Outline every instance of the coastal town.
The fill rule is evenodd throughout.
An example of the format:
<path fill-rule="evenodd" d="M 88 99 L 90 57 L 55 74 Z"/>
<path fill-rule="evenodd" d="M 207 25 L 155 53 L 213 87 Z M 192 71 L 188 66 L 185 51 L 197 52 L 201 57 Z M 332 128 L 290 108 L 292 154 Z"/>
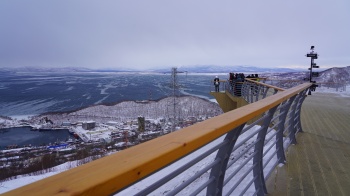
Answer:
<path fill-rule="evenodd" d="M 123 102 L 114 106 L 105 106 L 101 105 L 93 106 L 73 112 L 45 114 L 18 120 L 7 117 L 0 117 L 0 130 L 6 132 L 7 128 L 22 127 L 30 127 L 30 131 L 47 132 L 58 130 L 65 132 L 69 132 L 70 137 L 63 141 L 52 142 L 41 145 L 37 145 L 29 144 L 24 146 L 20 146 L 15 144 L 4 147 L 0 152 L 0 169 L 2 174 L 0 180 L 11 176 L 31 172 L 42 167 L 33 166 L 38 163 L 43 164 L 43 160 L 48 159 L 47 167 L 63 163 L 72 160 L 83 160 L 87 157 L 100 157 L 109 153 L 113 153 L 177 130 L 205 120 L 223 113 L 217 104 L 203 99 L 190 96 L 185 96 L 176 99 L 179 106 L 174 119 L 174 112 L 164 107 L 173 98 L 166 98 L 158 101 L 130 102 Z M 138 112 L 130 111 L 130 108 L 138 108 Z M 149 111 L 147 118 L 143 115 L 145 111 Z M 119 115 L 114 112 L 117 112 L 124 115 Z M 164 115 L 170 112 L 171 115 Z M 151 110 L 156 113 L 150 113 Z M 154 109 L 158 109 L 157 113 Z"/>
<path fill-rule="evenodd" d="M 65 141 L 61 141 L 59 142 L 68 144 L 80 142 L 81 143 L 106 143 L 117 142 L 115 145 L 121 147 L 125 145 L 128 146 L 141 142 L 146 141 L 157 136 L 166 134 L 179 129 L 204 120 L 208 118 L 203 116 L 199 117 L 189 117 L 176 122 L 177 124 L 174 126 L 170 119 L 161 118 L 155 119 L 146 119 L 141 116 L 136 119 L 124 122 L 109 121 L 105 123 L 98 123 L 92 120 L 75 122 L 64 122 L 60 125 L 56 125 L 51 121 L 40 124 L 34 124 L 36 125 L 29 124 L 27 120 L 22 120 L 18 121 L 8 120 L 1 124 L 6 128 L 13 127 L 30 127 L 31 131 L 50 131 L 57 130 L 68 131 L 72 137 Z M 7 150 L 13 149 L 20 146 L 14 145 L 12 146 L 7 146 Z M 45 116 L 43 121 L 48 120 Z M 127 143 L 124 141 L 132 141 L 133 143 L 129 142 Z M 64 147 L 63 145 L 58 147 Z"/>

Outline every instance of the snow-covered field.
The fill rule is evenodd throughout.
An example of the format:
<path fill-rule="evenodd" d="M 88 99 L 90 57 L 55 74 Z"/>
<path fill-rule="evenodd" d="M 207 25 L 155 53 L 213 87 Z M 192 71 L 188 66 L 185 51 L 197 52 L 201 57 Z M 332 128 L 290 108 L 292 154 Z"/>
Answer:
<path fill-rule="evenodd" d="M 350 97 L 350 85 L 349 85 L 344 88 L 346 89 L 342 88 L 338 88 L 338 89 L 333 88 L 321 87 L 317 87 L 315 92 L 312 93 L 327 93 L 338 94 L 339 96 L 346 97 Z"/>
<path fill-rule="evenodd" d="M 75 161 L 71 162 L 67 162 L 65 163 L 52 168 L 51 171 L 43 174 L 36 174 L 38 175 L 33 174 L 16 176 L 15 179 L 14 179 L 7 181 L 0 182 L 0 194 L 17 188 L 34 182 L 57 174 L 72 168 L 76 167 L 78 163 L 78 161 Z"/>

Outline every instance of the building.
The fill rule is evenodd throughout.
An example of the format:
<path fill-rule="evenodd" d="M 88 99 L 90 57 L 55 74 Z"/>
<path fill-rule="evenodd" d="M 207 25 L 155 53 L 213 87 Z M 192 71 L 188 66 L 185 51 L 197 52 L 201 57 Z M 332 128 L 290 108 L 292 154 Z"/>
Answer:
<path fill-rule="evenodd" d="M 88 122 L 83 122 L 82 124 L 82 128 L 86 130 L 90 130 L 94 128 L 95 128 L 96 124 L 96 122 L 94 121 L 86 121 Z"/>

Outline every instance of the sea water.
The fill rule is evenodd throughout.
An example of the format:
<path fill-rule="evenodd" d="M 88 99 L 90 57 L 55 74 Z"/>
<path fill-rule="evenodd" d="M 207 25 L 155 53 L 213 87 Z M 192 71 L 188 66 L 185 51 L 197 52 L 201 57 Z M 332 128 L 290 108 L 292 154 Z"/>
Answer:
<path fill-rule="evenodd" d="M 124 101 L 147 100 L 156 100 L 174 95 L 192 95 L 210 99 L 214 98 L 209 93 L 212 83 L 213 75 L 193 75 L 179 74 L 176 81 L 177 85 L 175 91 L 173 90 L 171 74 L 152 74 L 130 73 L 64 73 L 17 73 L 15 74 L 5 74 L 0 79 L 0 115 L 14 117 L 21 116 L 36 115 L 48 112 L 63 112 L 75 110 L 97 104 L 111 104 Z M 225 75 L 220 78 L 224 79 Z"/>
<path fill-rule="evenodd" d="M 187 74 L 179 74 L 176 78 L 176 87 L 174 91 L 173 84 L 174 79 L 169 73 L 159 74 L 125 73 L 87 73 L 18 73 L 4 74 L 0 79 L 0 115 L 20 119 L 24 118 L 27 116 L 41 114 L 47 112 L 64 112 L 71 111 L 97 104 L 113 104 L 124 101 L 156 100 L 170 96 L 177 95 L 192 95 L 207 99 L 213 98 L 209 93 L 212 86 L 213 75 Z M 0 145 L 2 147 L 15 144 L 20 145 L 39 145 L 68 139 L 68 131 L 54 131 L 44 132 L 30 131 L 30 128 L 23 128 L 4 129 L 0 135 Z M 225 79 L 226 75 L 222 75 L 219 79 Z"/>
<path fill-rule="evenodd" d="M 70 137 L 70 135 L 67 129 L 58 130 L 44 131 L 31 131 L 31 127 L 18 127 L 14 128 L 0 129 L 0 150 L 4 150 L 7 146 L 16 145 L 20 147 L 24 146 L 33 145 L 31 146 L 47 145 L 50 143 L 60 142 L 65 141 Z"/>

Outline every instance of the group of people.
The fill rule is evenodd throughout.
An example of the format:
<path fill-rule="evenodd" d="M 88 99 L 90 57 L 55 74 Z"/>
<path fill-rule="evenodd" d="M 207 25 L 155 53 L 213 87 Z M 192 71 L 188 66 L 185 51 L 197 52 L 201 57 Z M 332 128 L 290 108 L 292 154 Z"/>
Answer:
<path fill-rule="evenodd" d="M 251 74 L 246 77 L 247 78 L 259 78 L 258 74 Z"/>
<path fill-rule="evenodd" d="M 258 74 L 251 74 L 247 76 L 246 76 L 242 73 L 231 73 L 233 72 L 229 73 L 229 81 L 231 85 L 232 89 L 233 88 L 233 84 L 236 82 L 244 82 L 245 78 L 259 78 Z M 215 92 L 219 92 L 220 82 L 219 77 L 217 76 L 215 76 L 214 80 Z"/>
<path fill-rule="evenodd" d="M 232 82 L 233 81 L 240 82 L 244 82 L 245 76 L 243 73 L 231 73 L 233 72 L 229 73 L 229 80 L 231 84 Z"/>

